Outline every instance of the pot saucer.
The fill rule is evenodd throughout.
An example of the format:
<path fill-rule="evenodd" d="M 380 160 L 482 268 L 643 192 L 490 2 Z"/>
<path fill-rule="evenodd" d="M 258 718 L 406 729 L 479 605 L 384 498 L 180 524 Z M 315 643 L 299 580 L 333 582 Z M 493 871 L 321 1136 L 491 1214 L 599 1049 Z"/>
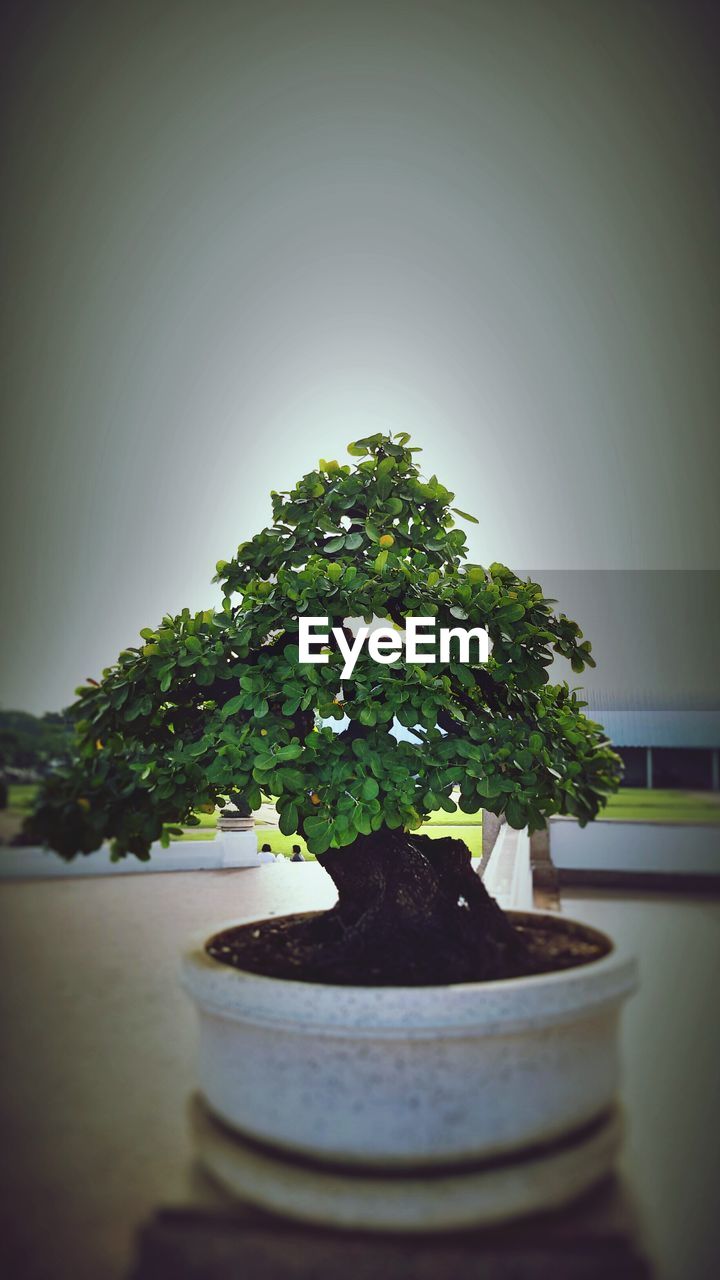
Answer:
<path fill-rule="evenodd" d="M 285 1153 L 245 1137 L 216 1120 L 198 1094 L 191 1101 L 191 1120 L 196 1154 L 202 1167 L 227 1192 L 243 1201 L 287 1218 L 341 1230 L 429 1233 L 494 1225 L 535 1213 L 560 1209 L 578 1198 L 611 1173 L 621 1144 L 623 1123 L 618 1107 L 559 1142 L 479 1163 L 443 1167 L 428 1171 L 364 1169 L 329 1165 Z"/>

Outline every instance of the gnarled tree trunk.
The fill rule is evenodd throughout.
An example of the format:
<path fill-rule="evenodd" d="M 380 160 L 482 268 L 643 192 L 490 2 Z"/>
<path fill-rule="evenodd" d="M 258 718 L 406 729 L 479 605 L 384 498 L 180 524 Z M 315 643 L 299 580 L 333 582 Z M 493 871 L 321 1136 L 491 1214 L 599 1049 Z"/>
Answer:
<path fill-rule="evenodd" d="M 365 980 L 406 984 L 456 982 L 511 976 L 527 970 L 528 957 L 524 940 L 485 889 L 472 866 L 469 850 L 462 841 L 450 838 L 437 839 L 383 828 L 369 836 L 360 836 L 350 847 L 329 850 L 317 858 L 337 886 L 340 901 L 324 918 L 329 963 L 332 955 L 355 968 L 359 985 Z"/>
<path fill-rule="evenodd" d="M 450 838 L 436 839 L 383 828 L 369 836 L 361 836 L 349 847 L 329 850 L 317 858 L 338 887 L 339 901 L 328 911 L 280 917 L 232 928 L 214 936 L 207 944 L 208 953 L 223 963 L 272 977 L 348 985 L 435 985 L 506 978 L 532 972 L 535 966 L 523 934 L 516 930 L 486 890 L 472 866 L 469 850 L 462 841 Z"/>

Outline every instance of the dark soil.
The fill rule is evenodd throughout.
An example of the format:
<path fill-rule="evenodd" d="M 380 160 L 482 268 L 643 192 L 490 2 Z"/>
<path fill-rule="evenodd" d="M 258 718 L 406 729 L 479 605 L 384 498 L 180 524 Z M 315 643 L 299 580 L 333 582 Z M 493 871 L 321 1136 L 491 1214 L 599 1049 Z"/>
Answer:
<path fill-rule="evenodd" d="M 472 865 L 464 842 L 383 831 L 343 849 L 330 851 L 319 859 L 338 887 L 339 901 L 329 912 L 290 915 L 225 930 L 210 939 L 205 950 L 221 963 L 269 977 L 354 986 L 426 986 L 505 979 L 565 969 L 595 961 L 608 951 L 602 936 L 565 921 L 539 921 L 527 915 L 510 920 L 487 893 Z"/>
<path fill-rule="evenodd" d="M 432 954 L 418 955 L 413 962 L 408 957 L 399 969 L 386 954 L 369 953 L 362 957 L 343 958 L 342 940 L 328 912 L 291 915 L 229 929 L 209 939 L 206 950 L 215 959 L 225 964 L 265 976 L 299 981 L 362 986 L 421 986 L 442 985 L 457 979 L 443 977 Z M 608 948 L 595 938 L 571 934 L 543 922 L 514 926 L 527 951 L 527 964 L 505 974 L 494 974 L 496 978 L 526 976 L 580 966 L 601 958 Z M 480 972 L 476 978 L 468 975 L 462 981 L 489 980 Z"/>

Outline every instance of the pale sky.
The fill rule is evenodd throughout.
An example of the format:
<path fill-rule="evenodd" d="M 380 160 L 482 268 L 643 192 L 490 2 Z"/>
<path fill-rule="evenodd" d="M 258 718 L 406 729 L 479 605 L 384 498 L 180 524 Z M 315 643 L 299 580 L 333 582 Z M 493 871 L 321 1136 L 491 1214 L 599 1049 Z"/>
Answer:
<path fill-rule="evenodd" d="M 2 336 L 6 365 L 0 706 L 56 710 L 165 610 L 208 607 L 214 563 L 269 520 L 269 489 L 288 487 L 321 456 L 342 458 L 346 442 L 376 429 L 407 430 L 424 449 L 424 462 L 482 522 L 468 530 L 473 559 L 560 569 L 718 569 L 720 540 L 717 494 L 718 126 L 713 57 L 697 14 L 683 6 L 528 3 L 245 3 L 94 5 L 87 0 L 73 6 L 24 5 L 3 88 L 8 105 L 2 237 L 8 258 Z"/>

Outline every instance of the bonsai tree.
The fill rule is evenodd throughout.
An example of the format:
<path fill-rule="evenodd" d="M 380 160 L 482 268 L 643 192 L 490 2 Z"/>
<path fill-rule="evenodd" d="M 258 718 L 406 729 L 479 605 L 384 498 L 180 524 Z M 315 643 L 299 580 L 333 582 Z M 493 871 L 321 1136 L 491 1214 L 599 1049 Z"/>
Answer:
<path fill-rule="evenodd" d="M 432 982 L 501 976 L 537 967 L 526 931 L 512 926 L 485 892 L 463 842 L 417 835 L 419 826 L 438 810 L 503 814 L 512 827 L 538 830 L 552 814 L 571 814 L 585 825 L 619 783 L 621 764 L 598 725 L 583 716 L 584 701 L 566 683 L 550 684 L 547 668 L 557 653 L 578 673 L 594 661 L 577 623 L 554 613 L 540 586 L 495 563 L 486 568 L 467 560 L 466 537 L 453 516 L 469 520 L 436 477 L 421 478 L 407 434 L 370 436 L 348 446 L 353 465 L 323 460 L 288 492 L 272 492 L 273 522 L 216 565 L 223 605 L 192 615 L 188 609 L 140 632 L 142 644 L 124 650 L 101 678 L 80 688 L 71 711 L 76 733 L 73 761 L 45 780 L 28 832 L 67 858 L 89 853 L 109 839 L 113 857 L 149 858 L 150 847 L 229 799 L 245 813 L 272 799 L 284 834 L 299 833 L 338 886 L 339 905 L 323 917 L 297 918 L 273 950 L 261 930 L 257 956 L 226 945 L 223 960 L 330 981 Z M 408 616 L 433 617 L 441 627 L 485 627 L 493 646 L 488 661 L 461 662 L 453 651 L 447 661 L 379 664 L 363 649 L 350 676 L 342 677 L 345 659 L 332 645 L 323 664 L 300 662 L 298 617 L 327 617 L 351 639 L 350 620 L 385 619 L 401 630 Z"/>

